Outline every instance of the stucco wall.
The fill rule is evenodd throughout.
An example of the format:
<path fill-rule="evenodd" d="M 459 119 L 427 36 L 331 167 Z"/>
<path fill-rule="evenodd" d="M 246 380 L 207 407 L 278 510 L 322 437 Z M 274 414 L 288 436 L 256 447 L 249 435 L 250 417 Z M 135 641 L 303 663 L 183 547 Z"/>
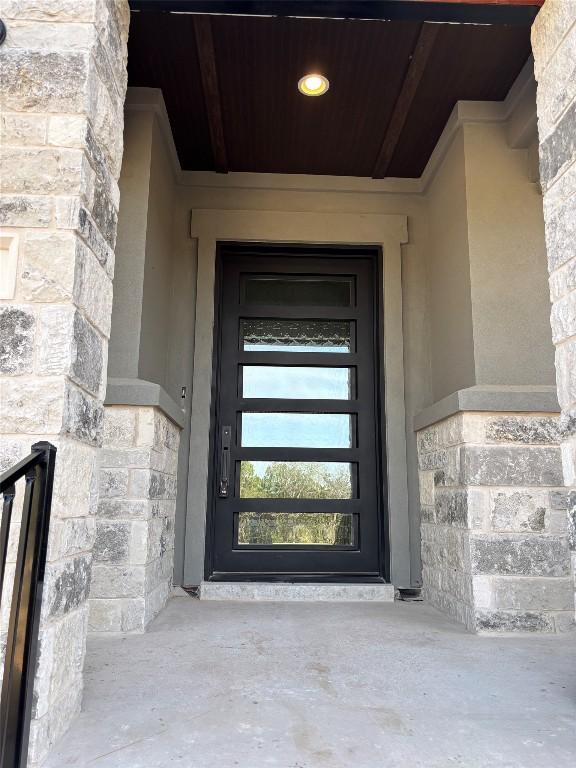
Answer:
<path fill-rule="evenodd" d="M 554 350 L 549 327 L 550 305 L 549 295 L 546 289 L 547 271 L 542 200 L 539 185 L 529 179 L 529 149 L 510 149 L 506 140 L 506 126 L 498 124 L 472 124 L 464 125 L 467 213 L 476 383 L 482 385 L 507 385 L 554 384 Z"/>
<path fill-rule="evenodd" d="M 432 401 L 437 401 L 454 391 L 475 385 L 474 342 L 470 277 L 465 161 L 464 132 L 459 130 L 431 185 L 427 196 L 430 238 L 429 245 L 424 256 L 427 266 L 430 325 L 430 350 Z"/>
<path fill-rule="evenodd" d="M 132 109 L 129 95 L 126 112 L 125 140 L 127 148 L 124 154 L 120 184 L 122 215 L 119 219 L 117 253 L 117 288 L 113 306 L 111 340 L 107 375 L 113 379 L 138 378 L 158 384 L 176 401 L 181 401 L 181 387 L 186 384 L 185 372 L 190 362 L 192 339 L 189 331 L 193 327 L 194 303 L 191 299 L 194 291 L 192 248 L 189 236 L 184 248 L 176 246 L 175 232 L 178 226 L 186 232 L 189 221 L 189 211 L 185 221 L 174 222 L 176 182 L 168 145 L 157 114 L 153 109 Z"/>
<path fill-rule="evenodd" d="M 189 464 L 191 389 L 193 365 L 196 296 L 197 252 L 195 243 L 188 238 L 190 218 L 190 212 L 176 206 L 173 222 L 173 271 L 172 280 L 173 286 L 170 309 L 170 332 L 174 338 L 168 349 L 166 376 L 166 388 L 174 397 L 184 412 L 178 459 L 176 514 L 175 521 L 174 578 L 176 584 L 182 584 L 183 563 Z M 186 396 L 181 398 L 181 388 L 186 387 Z"/>
<path fill-rule="evenodd" d="M 125 117 L 124 138 L 125 146 L 122 161 L 122 168 L 119 183 L 122 214 L 119 218 L 116 249 L 115 294 L 112 310 L 111 337 L 109 350 L 108 377 L 138 377 L 141 320 L 145 262 L 143 256 L 146 251 L 148 203 L 151 162 L 152 127 L 155 118 L 153 113 L 137 113 L 126 110 Z"/>
<path fill-rule="evenodd" d="M 154 119 L 152 127 L 149 192 L 143 294 L 143 308 L 140 338 L 139 377 L 160 384 L 166 389 L 166 378 L 169 347 L 173 337 L 170 326 L 171 316 L 170 305 L 173 286 L 174 258 L 172 247 L 172 220 L 174 209 L 174 180 L 167 149 L 158 121 Z M 169 392 L 173 397 L 175 392 Z"/>
<path fill-rule="evenodd" d="M 530 148 L 511 149 L 507 141 L 506 123 L 467 122 L 460 127 L 428 190 L 430 242 L 426 252 L 431 333 L 430 352 L 433 401 L 437 401 L 457 390 L 476 385 L 552 385 L 554 381 L 554 358 L 549 326 L 550 303 L 546 283 L 546 258 L 542 201 L 538 184 L 530 178 Z"/>

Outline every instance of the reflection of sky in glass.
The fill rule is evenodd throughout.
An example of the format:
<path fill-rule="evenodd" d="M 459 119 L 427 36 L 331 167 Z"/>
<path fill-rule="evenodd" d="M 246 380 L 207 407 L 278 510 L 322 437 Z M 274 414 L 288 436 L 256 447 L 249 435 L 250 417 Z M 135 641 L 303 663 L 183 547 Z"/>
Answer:
<path fill-rule="evenodd" d="M 314 448 L 351 448 L 351 419 L 349 414 L 267 413 L 242 413 L 242 447 L 291 447 Z"/>
<path fill-rule="evenodd" d="M 243 366 L 243 397 L 247 398 L 350 399 L 350 368 L 344 368 L 269 366 Z"/>

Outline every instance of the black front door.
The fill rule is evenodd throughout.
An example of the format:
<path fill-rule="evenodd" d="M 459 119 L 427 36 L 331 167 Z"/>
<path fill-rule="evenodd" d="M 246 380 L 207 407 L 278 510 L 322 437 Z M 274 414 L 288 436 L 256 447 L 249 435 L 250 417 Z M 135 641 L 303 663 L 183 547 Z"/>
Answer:
<path fill-rule="evenodd" d="M 377 261 L 374 253 L 339 250 L 220 246 L 218 281 L 211 477 L 212 511 L 208 533 L 207 578 L 226 580 L 373 580 L 382 578 L 383 524 L 379 447 L 380 439 L 376 353 L 377 345 Z"/>

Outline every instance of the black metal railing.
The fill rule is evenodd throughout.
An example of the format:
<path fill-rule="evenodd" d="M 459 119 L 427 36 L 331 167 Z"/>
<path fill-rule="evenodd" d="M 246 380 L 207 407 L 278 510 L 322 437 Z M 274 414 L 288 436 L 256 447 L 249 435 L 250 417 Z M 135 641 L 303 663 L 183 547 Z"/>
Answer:
<path fill-rule="evenodd" d="M 0 768 L 22 768 L 26 766 L 37 654 L 38 636 L 44 580 L 56 450 L 55 446 L 47 442 L 39 442 L 32 446 L 32 453 L 0 476 L 0 493 L 4 496 L 0 532 L 0 602 L 2 599 L 13 504 L 18 480 L 25 477 L 25 489 L 6 644 L 0 706 Z"/>

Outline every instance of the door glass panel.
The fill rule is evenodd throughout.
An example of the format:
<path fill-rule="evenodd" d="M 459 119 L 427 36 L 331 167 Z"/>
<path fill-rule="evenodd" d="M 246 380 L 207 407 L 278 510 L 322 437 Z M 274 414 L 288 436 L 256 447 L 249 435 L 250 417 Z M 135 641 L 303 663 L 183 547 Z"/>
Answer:
<path fill-rule="evenodd" d="M 313 499 L 349 499 L 353 497 L 352 465 L 345 462 L 327 462 L 244 461 L 240 462 L 240 498 L 290 498 Z"/>
<path fill-rule="evenodd" d="M 297 320 L 273 319 L 242 319 L 241 324 L 241 347 L 243 351 L 266 352 L 311 352 L 348 353 L 352 351 L 352 323 L 347 321 Z"/>
<path fill-rule="evenodd" d="M 314 448 L 352 448 L 352 416 L 348 414 L 308 413 L 274 413 L 255 412 L 242 414 L 242 447 L 291 447 Z"/>
<path fill-rule="evenodd" d="M 338 277 L 328 278 L 254 275 L 244 277 L 243 284 L 243 301 L 248 304 L 299 306 L 346 307 L 351 305 L 353 294 L 353 277 Z"/>
<path fill-rule="evenodd" d="M 351 368 L 341 368 L 288 366 L 243 366 L 243 379 L 242 394 L 243 398 L 312 399 L 351 399 Z"/>
<path fill-rule="evenodd" d="M 238 545 L 261 545 L 274 546 L 299 545 L 354 546 L 353 514 L 346 513 L 240 512 L 238 523 Z"/>

